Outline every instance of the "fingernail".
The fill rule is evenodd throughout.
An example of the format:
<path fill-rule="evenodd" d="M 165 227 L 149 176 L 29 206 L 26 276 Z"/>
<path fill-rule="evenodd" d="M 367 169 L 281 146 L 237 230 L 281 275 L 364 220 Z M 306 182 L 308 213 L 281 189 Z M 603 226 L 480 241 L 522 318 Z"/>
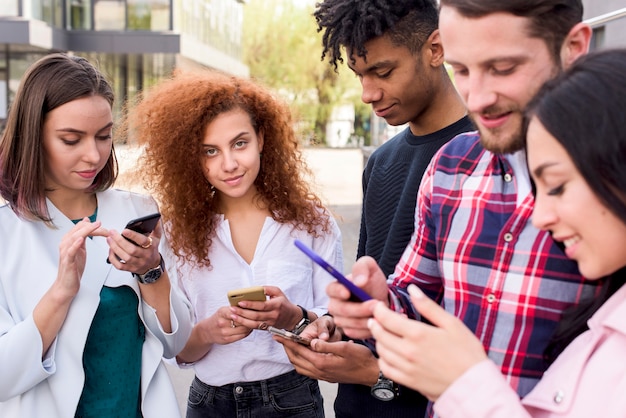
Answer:
<path fill-rule="evenodd" d="M 412 296 L 419 299 L 425 296 L 424 294 L 419 287 L 413 284 L 412 284 L 408 286 L 408 293 Z"/>
<path fill-rule="evenodd" d="M 358 284 L 362 284 L 366 282 L 366 277 L 363 275 L 358 275 L 354 278 L 353 282 L 358 285 Z"/>
<path fill-rule="evenodd" d="M 374 320 L 373 318 L 369 318 L 367 322 L 368 329 L 371 329 L 372 328 L 374 324 Z"/>

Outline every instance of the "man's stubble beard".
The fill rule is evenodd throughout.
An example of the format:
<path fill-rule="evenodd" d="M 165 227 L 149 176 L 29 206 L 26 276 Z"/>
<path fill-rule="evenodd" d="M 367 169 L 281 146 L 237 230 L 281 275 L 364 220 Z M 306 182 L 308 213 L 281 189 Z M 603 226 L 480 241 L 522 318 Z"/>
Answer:
<path fill-rule="evenodd" d="M 508 109 L 504 109 L 494 106 L 485 110 L 486 113 L 497 114 L 501 113 L 505 110 L 512 112 L 510 124 L 514 124 L 514 127 L 508 129 L 507 134 L 507 125 L 503 128 L 489 129 L 482 127 L 477 121 L 473 114 L 468 114 L 479 131 L 481 144 L 486 149 L 497 154 L 510 154 L 524 149 L 525 141 L 523 129 L 524 117 L 524 109 L 526 105 L 520 108 L 518 105 L 514 105 Z M 555 77 L 564 70 L 563 69 L 559 57 L 553 57 L 554 59 L 550 76 L 543 82 L 545 82 Z M 541 85 L 538 85 L 533 96 L 539 91 Z"/>
<path fill-rule="evenodd" d="M 480 141 L 482 146 L 486 149 L 496 154 L 511 154 L 524 148 L 524 140 L 522 130 L 522 119 L 521 115 L 518 111 L 519 118 L 513 122 L 517 125 L 514 129 L 512 129 L 506 125 L 504 128 L 488 129 L 480 125 L 472 114 L 469 115 L 478 129 L 480 134 Z"/>

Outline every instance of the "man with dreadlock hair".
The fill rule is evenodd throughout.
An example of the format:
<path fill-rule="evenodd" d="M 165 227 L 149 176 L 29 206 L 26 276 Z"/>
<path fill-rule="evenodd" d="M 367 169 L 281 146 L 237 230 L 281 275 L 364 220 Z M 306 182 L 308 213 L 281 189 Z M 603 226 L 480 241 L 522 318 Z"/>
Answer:
<path fill-rule="evenodd" d="M 316 5 L 315 17 L 319 31 L 324 31 L 322 60 L 327 57 L 337 72 L 344 49 L 348 66 L 362 82 L 362 101 L 371 104 L 374 112 L 393 126 L 408 124 L 407 128 L 376 150 L 369 159 L 363 174 L 363 203 L 360 234 L 357 256 L 373 256 L 387 276 L 392 273 L 414 231 L 414 214 L 418 188 L 425 169 L 436 151 L 456 135 L 473 129 L 464 105 L 444 68 L 443 53 L 438 30 L 438 12 L 435 0 L 324 0 Z M 303 332 L 310 338 L 321 338 L 314 342 L 314 350 L 281 340 L 298 372 L 314 378 L 340 383 L 334 407 L 337 418 L 356 417 L 415 417 L 425 410 L 427 402 L 419 393 L 397 386 L 380 374 L 375 355 L 365 345 L 342 341 L 329 316 L 324 316 Z"/>

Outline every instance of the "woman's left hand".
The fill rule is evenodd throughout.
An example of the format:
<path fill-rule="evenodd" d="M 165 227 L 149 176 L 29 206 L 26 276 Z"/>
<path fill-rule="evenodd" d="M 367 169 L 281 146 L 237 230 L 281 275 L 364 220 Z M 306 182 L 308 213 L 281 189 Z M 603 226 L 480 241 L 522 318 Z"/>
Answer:
<path fill-rule="evenodd" d="M 374 310 L 374 318 L 369 321 L 369 327 L 376 341 L 376 348 L 379 355 L 379 366 L 384 375 L 394 381 L 418 391 L 434 402 L 447 388 L 467 370 L 487 357 L 481 342 L 477 338 L 459 319 L 448 313 L 439 305 L 426 296 L 414 284 L 408 288 L 413 303 L 418 312 L 433 325 L 410 319 L 403 315 L 392 311 L 382 303 L 377 304 Z"/>
<path fill-rule="evenodd" d="M 254 301 L 243 301 L 239 302 L 237 307 L 230 307 L 232 313 L 231 318 L 237 323 L 251 329 L 259 329 L 263 330 L 270 326 L 291 330 L 297 324 L 302 315 L 301 309 L 296 305 L 290 302 L 280 288 L 273 286 L 264 286 L 264 292 L 269 298 L 266 302 Z"/>
<path fill-rule="evenodd" d="M 121 234 L 114 230 L 110 230 L 107 238 L 107 242 L 110 248 L 108 260 L 119 270 L 126 271 L 138 274 L 143 274 L 158 265 L 160 261 L 159 244 L 162 232 L 160 221 L 153 232 L 148 236 L 129 229 L 124 229 Z"/>

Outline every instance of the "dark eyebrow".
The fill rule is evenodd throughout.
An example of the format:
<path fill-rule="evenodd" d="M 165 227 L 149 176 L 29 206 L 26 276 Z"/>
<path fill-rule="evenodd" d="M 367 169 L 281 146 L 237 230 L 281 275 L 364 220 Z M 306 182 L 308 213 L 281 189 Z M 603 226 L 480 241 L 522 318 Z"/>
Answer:
<path fill-rule="evenodd" d="M 234 137 L 229 141 L 229 144 L 234 144 L 232 143 L 236 142 L 242 137 L 251 133 L 247 131 L 242 131 Z M 213 146 L 215 145 L 202 143 L 202 147 L 208 148 L 212 148 L 216 146 Z"/>
<path fill-rule="evenodd" d="M 380 61 L 366 67 L 365 72 L 365 73 L 369 73 L 374 72 L 382 68 L 389 68 L 394 66 L 395 62 L 388 60 L 383 60 L 385 61 Z M 348 67 L 354 72 L 357 73 L 357 71 L 348 63 Z"/>
<path fill-rule="evenodd" d="M 504 56 L 500 57 L 495 57 L 479 64 L 484 67 L 488 67 L 500 63 L 506 63 L 519 64 L 528 61 L 528 58 L 524 56 Z M 444 61 L 450 65 L 461 66 L 465 66 L 465 64 L 452 60 L 446 58 Z"/>
<path fill-rule="evenodd" d="M 548 162 L 548 163 L 541 164 L 540 166 L 536 167 L 533 171 L 535 178 L 541 178 L 542 175 L 546 168 L 553 166 L 558 164 L 554 162 L 552 163 Z"/>
<path fill-rule="evenodd" d="M 86 134 L 86 132 L 84 131 L 73 128 L 62 128 L 55 130 L 58 132 L 73 133 L 82 134 Z M 113 126 L 113 122 L 111 122 L 106 125 L 98 130 L 97 133 L 101 133 L 103 131 L 112 127 Z"/>
<path fill-rule="evenodd" d="M 109 122 L 109 123 L 100 129 L 97 133 L 100 133 L 105 130 L 109 129 L 113 127 L 113 122 Z"/>

